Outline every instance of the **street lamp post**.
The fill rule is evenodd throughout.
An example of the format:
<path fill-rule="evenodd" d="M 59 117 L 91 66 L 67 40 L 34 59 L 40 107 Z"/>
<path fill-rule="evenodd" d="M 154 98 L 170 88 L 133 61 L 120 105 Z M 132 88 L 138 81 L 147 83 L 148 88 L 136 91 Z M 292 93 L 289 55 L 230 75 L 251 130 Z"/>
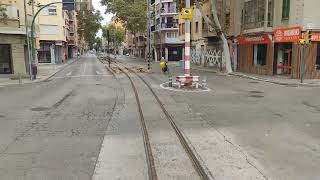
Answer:
<path fill-rule="evenodd" d="M 36 59 L 35 53 L 36 54 L 34 34 L 35 32 L 35 20 L 36 18 L 43 9 L 51 5 L 56 4 L 75 4 L 75 2 L 51 2 L 53 3 L 49 3 L 41 7 L 40 8 L 33 17 L 33 19 L 31 25 L 31 40 L 32 56 L 32 60 L 31 65 L 32 72 L 35 77 L 36 74 L 35 69 L 32 69 L 34 66 L 36 67 L 35 63 Z"/>

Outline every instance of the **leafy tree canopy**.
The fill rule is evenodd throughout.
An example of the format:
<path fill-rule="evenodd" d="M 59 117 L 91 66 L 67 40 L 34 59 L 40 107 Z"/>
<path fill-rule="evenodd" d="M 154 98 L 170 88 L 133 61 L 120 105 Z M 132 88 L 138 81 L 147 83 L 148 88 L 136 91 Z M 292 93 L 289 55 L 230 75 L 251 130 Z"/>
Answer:
<path fill-rule="evenodd" d="M 107 8 L 105 13 L 113 13 L 115 18 L 119 21 L 124 24 L 126 29 L 127 29 L 134 34 L 135 33 L 140 32 L 144 32 L 146 31 L 147 19 L 147 5 L 145 1 L 146 0 L 101 0 L 101 4 L 106 6 Z"/>
<path fill-rule="evenodd" d="M 118 47 L 122 45 L 120 44 L 124 41 L 125 37 L 125 31 L 124 29 L 120 27 L 116 27 L 116 26 L 112 24 L 108 24 L 110 25 L 107 25 L 102 28 L 103 36 L 106 40 L 108 38 L 107 36 L 107 32 L 109 29 L 109 34 L 110 42 L 113 42 L 114 46 Z"/>
<path fill-rule="evenodd" d="M 94 44 L 95 44 L 96 33 L 98 32 L 101 27 L 101 21 L 103 20 L 103 16 L 102 18 L 100 11 L 88 10 L 88 8 L 84 7 L 82 7 L 82 13 L 79 14 L 79 22 L 78 33 L 80 38 L 82 38 L 83 36 L 84 39 L 88 44 L 90 48 L 91 49 L 92 49 Z"/>

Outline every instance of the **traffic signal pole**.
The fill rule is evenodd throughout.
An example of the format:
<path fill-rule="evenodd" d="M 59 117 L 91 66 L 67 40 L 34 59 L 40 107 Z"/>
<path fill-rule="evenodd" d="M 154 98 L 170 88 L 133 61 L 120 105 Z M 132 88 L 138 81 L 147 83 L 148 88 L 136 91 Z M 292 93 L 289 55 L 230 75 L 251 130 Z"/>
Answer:
<path fill-rule="evenodd" d="M 184 75 L 186 76 L 190 76 L 190 64 L 191 56 L 190 43 L 191 35 L 190 28 L 191 20 L 187 19 L 185 21 L 185 49 L 184 66 Z M 190 0 L 186 0 L 185 2 L 186 4 L 186 8 L 190 8 Z"/>

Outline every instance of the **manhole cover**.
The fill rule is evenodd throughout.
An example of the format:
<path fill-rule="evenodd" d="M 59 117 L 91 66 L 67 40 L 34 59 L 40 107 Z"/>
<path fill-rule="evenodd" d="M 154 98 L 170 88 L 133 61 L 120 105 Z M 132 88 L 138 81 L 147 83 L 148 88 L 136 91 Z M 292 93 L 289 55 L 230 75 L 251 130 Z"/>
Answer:
<path fill-rule="evenodd" d="M 250 91 L 250 93 L 258 94 L 262 94 L 264 92 L 260 91 Z"/>
<path fill-rule="evenodd" d="M 35 108 L 30 109 L 33 111 L 46 111 L 50 109 L 51 108 L 43 107 L 37 107 Z"/>
<path fill-rule="evenodd" d="M 251 95 L 248 97 L 259 98 L 263 98 L 265 96 L 259 95 Z"/>

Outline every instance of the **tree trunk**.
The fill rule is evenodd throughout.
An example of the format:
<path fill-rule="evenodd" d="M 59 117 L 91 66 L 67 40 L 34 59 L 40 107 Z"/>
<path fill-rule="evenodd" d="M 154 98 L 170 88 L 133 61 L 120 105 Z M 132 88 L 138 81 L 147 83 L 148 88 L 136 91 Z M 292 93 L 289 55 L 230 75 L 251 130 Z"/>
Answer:
<path fill-rule="evenodd" d="M 225 36 L 225 34 L 222 30 L 221 25 L 219 21 L 216 9 L 216 0 L 211 0 L 212 8 L 213 21 L 211 21 L 207 16 L 206 17 L 202 11 L 200 4 L 198 0 L 195 0 L 196 6 L 200 11 L 201 15 L 204 19 L 206 24 L 208 27 L 210 31 L 215 30 L 221 39 L 223 43 L 223 48 L 224 58 L 226 65 L 226 72 L 228 73 L 232 73 L 231 60 L 230 56 L 230 52 L 227 40 Z"/>

